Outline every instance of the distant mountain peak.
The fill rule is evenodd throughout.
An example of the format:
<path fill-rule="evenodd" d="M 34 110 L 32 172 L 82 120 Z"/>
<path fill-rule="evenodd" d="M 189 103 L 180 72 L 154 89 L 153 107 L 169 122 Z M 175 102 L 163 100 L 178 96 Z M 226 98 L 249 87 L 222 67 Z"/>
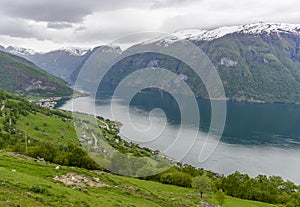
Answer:
<path fill-rule="evenodd" d="M 300 24 L 276 23 L 271 23 L 260 22 L 256 23 L 242 25 L 232 26 L 224 26 L 209 30 L 201 29 L 195 29 L 181 30 L 173 33 L 168 36 L 155 39 L 143 43 L 146 44 L 156 42 L 160 42 L 166 45 L 171 44 L 177 41 L 186 39 L 194 41 L 211 41 L 222 37 L 226 35 L 235 33 L 248 34 L 253 34 L 251 35 L 260 34 L 283 33 L 287 33 L 300 34 Z"/>
<path fill-rule="evenodd" d="M 266 33 L 279 32 L 298 33 L 299 33 L 300 29 L 300 24 L 296 24 L 280 23 L 271 23 L 259 22 L 257 23 L 248 24 L 240 26 L 240 30 L 248 33 L 263 33 L 268 32 Z"/>
<path fill-rule="evenodd" d="M 8 46 L 9 47 L 5 48 L 5 51 L 15 55 L 24 56 L 37 54 L 36 53 L 34 50 L 25 48 L 12 46 Z"/>
<path fill-rule="evenodd" d="M 66 52 L 70 54 L 70 55 L 77 56 L 82 56 L 86 54 L 87 52 L 91 50 L 92 49 L 88 49 L 76 47 L 63 47 L 55 50 L 49 51 L 52 52 Z"/>
<path fill-rule="evenodd" d="M 109 44 L 105 45 L 101 45 L 94 48 L 93 50 L 99 50 L 103 52 L 113 52 L 122 53 L 122 51 L 120 47 L 120 46 L 112 44 Z"/>

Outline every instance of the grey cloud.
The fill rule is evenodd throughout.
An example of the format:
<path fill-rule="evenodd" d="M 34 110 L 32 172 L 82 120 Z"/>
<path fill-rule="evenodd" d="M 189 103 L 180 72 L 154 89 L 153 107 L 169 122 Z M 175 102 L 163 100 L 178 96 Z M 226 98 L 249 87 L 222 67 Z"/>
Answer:
<path fill-rule="evenodd" d="M 40 0 L 30 0 L 24 1 L 20 0 L 10 1 L 0 0 L 1 4 L 1 10 L 2 14 L 12 17 L 16 17 L 38 21 L 42 21 L 65 22 L 75 22 L 82 21 L 83 17 L 93 12 L 93 7 L 88 0 L 84 1 L 86 3 L 82 3 L 69 0 L 59 1 L 60 2 L 49 0 L 42 1 Z"/>
<path fill-rule="evenodd" d="M 87 27 L 85 26 L 79 26 L 75 28 L 74 31 L 75 32 L 83 31 L 87 29 Z"/>
<path fill-rule="evenodd" d="M 97 41 L 109 42 L 124 35 L 125 34 L 130 34 L 135 29 L 117 28 L 112 28 L 108 30 L 84 31 L 84 32 L 79 31 L 74 33 L 73 39 L 76 39 L 76 41 L 84 42 Z"/>
<path fill-rule="evenodd" d="M 47 28 L 56 29 L 62 29 L 71 28 L 74 26 L 70 23 L 64 22 L 50 22 L 47 24 Z"/>
<path fill-rule="evenodd" d="M 155 4 L 160 4 L 164 5 L 166 4 L 165 0 L 154 1 L 134 0 L 103 0 L 99 1 L 93 0 L 63 0 L 59 1 L 49 0 L 9 0 L 11 1 L 4 0 L 0 0 L 1 12 L 3 14 L 12 17 L 16 17 L 28 19 L 36 21 L 57 22 L 67 22 L 71 23 L 80 22 L 84 19 L 84 17 L 98 11 L 108 11 L 129 8 L 141 8 L 145 9 L 149 8 Z M 169 0 L 167 0 L 168 2 L 172 2 Z"/>
<path fill-rule="evenodd" d="M 186 5 L 191 4 L 197 2 L 198 2 L 198 3 L 202 1 L 203 0 L 153 0 L 152 3 L 151 8 L 153 9 L 160 8 L 173 7 Z"/>
<path fill-rule="evenodd" d="M 5 35 L 13 37 L 30 38 L 36 37 L 35 36 L 34 31 L 32 27 L 25 22 L 21 20 L 17 20 L 7 19 L 0 17 L 0 33 L 1 35 Z"/>
<path fill-rule="evenodd" d="M 48 40 L 48 42 L 41 42 L 41 44 L 58 43 L 81 43 L 90 44 L 100 41 L 110 41 L 128 34 L 146 31 L 158 31 L 173 32 L 182 29 L 198 28 L 207 29 L 228 25 L 242 24 L 260 21 L 273 22 L 299 23 L 300 16 L 299 7 L 296 0 L 287 0 L 283 2 L 275 1 L 271 5 L 268 1 L 252 0 L 244 0 L 246 1 L 232 0 L 225 1 L 219 0 L 107 0 L 25 0 L 0 0 L 0 6 L 1 10 L 0 19 L 0 35 L 5 36 L 1 38 L 18 37 L 21 41 L 28 42 L 25 38 L 34 38 L 38 40 Z"/>
<path fill-rule="evenodd" d="M 272 6 L 269 1 L 250 0 L 240 1 L 236 0 L 226 1 L 217 0 L 213 1 L 207 0 L 203 0 L 203 4 L 199 4 L 195 8 L 188 11 L 185 11 L 180 14 L 164 20 L 161 25 L 160 29 L 170 32 L 185 29 L 197 28 L 206 29 L 211 29 L 222 26 L 226 26 L 246 24 L 260 21 L 271 22 L 299 23 L 299 5 L 294 4 L 294 0 L 287 0 L 284 2 L 272 2 Z"/>

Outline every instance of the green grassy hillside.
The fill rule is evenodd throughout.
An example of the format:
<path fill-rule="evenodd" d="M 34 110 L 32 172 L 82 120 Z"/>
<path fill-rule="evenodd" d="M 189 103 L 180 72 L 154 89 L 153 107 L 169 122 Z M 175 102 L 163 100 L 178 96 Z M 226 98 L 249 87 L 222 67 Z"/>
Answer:
<path fill-rule="evenodd" d="M 251 195 L 248 199 L 256 199 L 255 194 L 261 195 L 263 199 L 270 197 L 278 200 L 273 200 L 269 202 L 288 204 L 295 203 L 294 207 L 299 206 L 296 199 L 299 194 L 295 193 L 296 186 L 291 183 L 281 181 L 276 177 L 277 184 L 262 176 L 263 182 L 251 180 L 247 176 L 236 173 L 228 177 L 216 178 L 212 173 L 189 166 L 184 167 L 178 163 L 178 167 L 174 167 L 160 174 L 140 179 L 115 175 L 93 161 L 79 142 L 74 126 L 78 120 L 73 121 L 72 113 L 58 110 L 51 110 L 40 107 L 16 96 L 0 90 L 0 206 L 116 206 L 200 206 L 200 199 L 199 192 L 191 187 L 191 182 L 194 177 L 208 175 L 211 183 L 211 188 L 204 192 L 203 202 L 217 203 L 215 190 L 223 188 L 225 193 L 239 197 Z M 112 146 L 123 154 L 129 154 L 135 157 L 144 157 L 150 161 L 151 151 L 120 139 L 117 135 L 118 131 L 113 126 L 117 124 L 99 117 L 99 122 L 108 124 L 109 129 L 101 127 L 102 133 L 105 134 L 105 139 L 99 138 L 98 142 L 103 146 Z M 240 199 L 226 196 L 224 207 L 255 207 L 271 207 L 275 205 Z M 85 117 L 84 128 L 88 125 L 87 135 L 94 132 L 96 126 L 88 122 L 90 115 L 80 114 L 81 120 Z M 255 184 L 255 192 L 252 196 L 252 184 Z M 55 169 L 58 165 L 62 165 L 59 169 Z M 71 185 L 66 186 L 64 182 Z M 121 165 L 125 163 L 117 162 Z M 286 190 L 285 186 L 290 186 Z"/>
<path fill-rule="evenodd" d="M 16 56 L 0 51 L 0 88 L 13 93 L 17 93 L 23 95 L 27 95 L 43 97 L 64 96 L 68 96 L 72 94 L 72 90 L 67 86 L 65 82 L 45 72 L 36 66 L 32 63 L 20 57 Z"/>
<path fill-rule="evenodd" d="M 37 162 L 33 159 L 26 157 L 9 153 L 0 152 L 0 206 L 22 206 L 27 207 L 50 206 L 64 207 L 67 206 L 78 206 L 104 207 L 117 206 L 124 207 L 129 206 L 136 207 L 181 206 L 199 206 L 199 197 L 189 195 L 196 195 L 197 191 L 193 189 L 162 184 L 155 182 L 114 175 L 104 172 L 96 171 L 90 171 L 80 168 L 63 166 L 58 170 L 54 169 L 58 166 L 50 163 Z M 57 176 L 67 175 L 69 173 L 85 177 L 97 183 L 107 184 L 103 187 L 91 187 L 89 186 L 75 187 L 75 185 L 67 186 L 62 182 L 53 180 Z M 272 207 L 273 205 L 250 201 L 226 197 L 224 207 Z M 210 202 L 217 202 L 211 197 Z"/>

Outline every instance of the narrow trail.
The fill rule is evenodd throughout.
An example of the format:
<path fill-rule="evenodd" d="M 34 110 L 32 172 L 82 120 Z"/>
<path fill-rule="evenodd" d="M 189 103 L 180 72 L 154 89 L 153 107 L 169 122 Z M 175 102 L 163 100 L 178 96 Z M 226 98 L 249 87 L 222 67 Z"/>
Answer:
<path fill-rule="evenodd" d="M 98 140 L 94 133 L 93 132 L 91 133 L 94 139 L 94 146 L 98 146 Z"/>
<path fill-rule="evenodd" d="M 101 120 L 98 119 L 99 121 L 105 125 L 107 130 L 111 130 L 110 129 L 109 125 L 105 122 Z"/>

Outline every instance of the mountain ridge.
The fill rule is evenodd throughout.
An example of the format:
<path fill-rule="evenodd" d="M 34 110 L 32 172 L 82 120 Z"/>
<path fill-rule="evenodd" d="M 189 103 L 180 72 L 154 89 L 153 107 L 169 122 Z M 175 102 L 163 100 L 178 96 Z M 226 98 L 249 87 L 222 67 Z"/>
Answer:
<path fill-rule="evenodd" d="M 226 35 L 235 33 L 252 34 L 272 33 L 276 32 L 281 33 L 289 33 L 300 34 L 300 24 L 284 23 L 275 23 L 259 22 L 254 23 L 240 25 L 222 26 L 211 29 L 202 29 L 198 28 L 190 29 L 184 29 L 172 32 L 168 34 L 173 37 L 177 37 L 177 40 L 183 39 L 187 39 L 195 41 L 198 40 L 209 41 L 220 38 Z M 22 47 L 12 46 L 12 45 L 5 47 L 0 45 L 0 49 L 13 54 L 20 55 L 28 55 L 41 54 L 45 54 L 53 52 L 68 52 L 72 55 L 82 56 L 86 54 L 86 52 L 90 51 L 98 47 L 105 46 L 101 45 L 88 48 L 86 47 L 76 47 L 72 46 L 68 47 L 62 47 L 55 49 L 44 51 L 35 51 L 35 50 Z M 115 45 L 105 45 L 107 46 L 116 47 Z M 148 41 L 157 41 L 157 39 L 153 39 Z M 150 42 L 145 41 L 146 44 Z"/>
<path fill-rule="evenodd" d="M 179 38 L 172 35 L 147 41 L 127 49 L 133 51 L 138 48 L 145 50 L 148 46 L 168 47 L 172 44 L 185 38 L 191 41 L 203 51 L 214 65 L 219 74 L 224 86 L 227 98 L 232 101 L 263 102 L 300 103 L 300 44 L 299 25 L 291 24 L 276 24 L 258 23 L 239 27 L 248 29 L 242 32 L 236 32 L 241 30 L 235 27 L 227 30 L 217 37 L 213 32 L 215 38 L 207 38 L 210 40 L 203 40 L 203 38 L 194 38 L 190 35 Z M 155 62 L 155 67 L 162 68 L 167 68 L 179 75 L 188 75 L 186 81 L 196 96 L 204 98 L 209 98 L 205 87 L 199 78 L 193 74 L 190 68 L 179 60 L 161 54 L 149 53 L 147 54 L 138 54 L 126 60 L 116 66 L 113 73 L 115 77 L 107 75 L 105 83 L 110 85 L 111 89 L 115 87 L 123 76 L 128 74 L 140 68 L 145 68 Z M 182 52 L 189 53 L 188 48 L 186 50 L 182 49 Z M 130 87 L 135 87 L 134 83 L 132 80 Z"/>
<path fill-rule="evenodd" d="M 167 47 L 171 44 L 184 39 L 189 40 L 199 47 L 203 51 L 204 51 L 217 70 L 222 80 L 228 99 L 235 101 L 266 102 L 300 103 L 300 24 L 274 23 L 266 23 L 260 22 L 256 23 L 236 26 L 221 27 L 210 30 L 186 30 L 178 31 L 168 36 L 164 36 L 139 43 L 123 51 L 119 48 L 108 45 L 107 51 L 113 55 L 132 50 L 136 47 L 145 47 L 152 44 L 163 47 Z M 63 79 L 69 83 L 74 84 L 80 71 L 87 61 L 100 46 L 83 53 L 79 48 L 76 54 L 83 54 L 82 56 L 74 55 L 67 51 L 62 52 L 54 51 L 44 54 L 44 60 L 42 56 L 36 56 L 33 62 L 48 72 Z M 155 62 L 157 67 L 169 68 L 180 75 L 186 73 L 192 75 L 184 65 L 179 62 L 173 61 L 169 58 L 151 54 L 136 56 L 141 61 L 133 61 L 133 59 L 124 62 L 126 68 L 118 64 L 119 69 L 113 74 L 120 77 L 110 77 L 104 82 L 112 87 L 121 76 L 122 72 L 128 73 L 133 71 L 140 67 L 146 67 Z M 200 81 L 190 77 L 187 81 L 189 85 L 198 97 L 208 98 L 203 85 Z M 93 66 L 95 71 L 97 67 Z M 94 58 L 98 56 L 93 55 Z"/>
<path fill-rule="evenodd" d="M 45 52 L 39 52 L 29 49 L 18 47 L 9 46 L 5 48 L 5 47 L 0 48 L 0 50 L 16 55 L 20 56 L 32 62 L 42 69 L 48 73 L 60 78 L 72 85 L 75 82 L 73 77 L 73 73 L 80 68 L 88 57 L 98 48 L 105 48 L 105 52 L 110 52 L 122 50 L 118 46 L 110 45 L 105 45 L 103 46 L 98 46 L 94 48 L 67 47 L 57 48 L 59 49 L 52 50 Z"/>
<path fill-rule="evenodd" d="M 0 88 L 10 92 L 15 93 L 22 95 L 28 96 L 50 97 L 69 96 L 72 94 L 72 90 L 61 80 L 47 73 L 38 67 L 33 63 L 19 56 L 4 52 L 0 51 Z"/>
<path fill-rule="evenodd" d="M 193 41 L 211 41 L 222 37 L 226 35 L 237 33 L 257 35 L 261 34 L 282 33 L 287 33 L 300 34 L 300 24 L 277 23 L 268 23 L 261 22 L 257 23 L 247 24 L 242 25 L 226 26 L 218 27 L 214 29 L 206 30 L 204 29 L 180 30 L 170 34 L 170 36 L 174 38 L 175 37 L 179 39 L 173 39 L 173 41 L 181 40 L 186 39 Z"/>

